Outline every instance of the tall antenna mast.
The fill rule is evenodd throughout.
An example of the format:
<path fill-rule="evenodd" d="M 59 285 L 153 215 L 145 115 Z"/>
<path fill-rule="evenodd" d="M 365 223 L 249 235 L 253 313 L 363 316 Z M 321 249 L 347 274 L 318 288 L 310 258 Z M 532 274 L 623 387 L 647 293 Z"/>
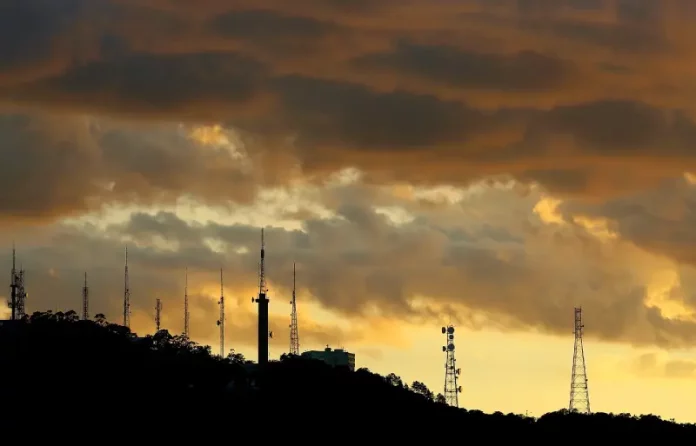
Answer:
<path fill-rule="evenodd" d="M 161 299 L 157 297 L 156 301 L 155 312 L 155 320 L 156 328 L 157 332 L 159 332 L 161 327 L 161 316 L 162 306 Z"/>
<path fill-rule="evenodd" d="M 84 285 L 82 289 L 82 320 L 89 320 L 89 293 L 87 281 L 87 274 L 85 271 L 84 276 Z"/>
<path fill-rule="evenodd" d="M 221 296 L 219 302 L 219 308 L 220 312 L 219 319 L 217 322 L 220 332 L 220 354 L 221 358 L 225 358 L 224 354 L 225 350 L 224 346 L 225 336 L 225 316 L 224 299 L 223 276 L 223 271 L 221 268 L 220 272 L 220 276 Z"/>
<path fill-rule="evenodd" d="M 269 338 L 270 334 L 268 330 L 268 302 L 265 275 L 265 250 L 264 231 L 262 228 L 261 233 L 261 245 L 259 271 L 259 291 L 258 298 L 252 298 L 252 302 L 258 303 L 258 362 L 259 366 L 263 366 L 268 363 L 269 347 Z"/>
<path fill-rule="evenodd" d="M 11 310 L 11 320 L 18 320 L 18 288 L 19 286 L 18 281 L 18 277 L 16 269 L 16 249 L 13 241 L 12 254 L 11 284 L 10 282 L 11 293 L 10 302 L 8 303 Z"/>
<path fill-rule="evenodd" d="M 442 347 L 443 352 L 446 352 L 444 396 L 448 405 L 458 408 L 458 394 L 462 391 L 461 386 L 458 386 L 458 378 L 462 370 L 456 367 L 454 336 L 455 330 L 454 326 L 450 324 L 446 327 L 442 327 L 442 333 L 446 335 L 446 345 Z"/>
<path fill-rule="evenodd" d="M 125 251 L 125 259 L 124 282 L 124 303 L 123 314 L 123 326 L 130 328 L 130 317 L 131 313 L 130 304 L 130 293 L 129 282 L 128 259 L 128 252 L 126 246 Z"/>
<path fill-rule="evenodd" d="M 291 316 L 290 335 L 290 354 L 295 355 L 299 355 L 299 343 L 298 322 L 297 317 L 296 294 L 296 271 L 295 264 L 293 264 L 293 287 L 291 304 L 292 306 Z"/>
<path fill-rule="evenodd" d="M 190 318 L 189 314 L 188 289 L 188 270 L 186 267 L 185 274 L 185 284 L 184 307 L 184 334 L 188 339 L 189 335 L 189 318 Z"/>
<path fill-rule="evenodd" d="M 582 309 L 579 307 L 574 309 L 575 320 L 574 335 L 574 349 L 572 370 L 570 396 L 569 411 L 575 412 L 591 414 L 590 405 L 588 383 L 584 353 L 583 342 L 583 336 L 584 326 L 582 322 Z"/>

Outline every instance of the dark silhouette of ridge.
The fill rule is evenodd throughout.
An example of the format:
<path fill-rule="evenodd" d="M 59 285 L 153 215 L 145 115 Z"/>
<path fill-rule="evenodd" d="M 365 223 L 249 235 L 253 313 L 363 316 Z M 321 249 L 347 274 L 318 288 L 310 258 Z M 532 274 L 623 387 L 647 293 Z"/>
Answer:
<path fill-rule="evenodd" d="M 405 384 L 394 373 L 384 377 L 363 369 L 354 372 L 295 356 L 284 356 L 262 370 L 239 354 L 232 352 L 225 360 L 213 355 L 209 346 L 201 346 L 180 335 L 171 335 L 165 330 L 141 338 L 127 328 L 107 322 L 102 314 L 93 321 L 80 320 L 75 312 L 35 313 L 19 322 L 4 321 L 0 328 L 0 397 L 4 423 L 16 431 L 26 427 L 35 439 L 46 434 L 54 441 L 97 436 L 115 442 L 122 436 L 132 444 L 155 438 L 162 441 L 202 441 L 206 436 L 221 442 L 226 437 L 261 443 L 295 435 L 304 443 L 351 442 L 381 438 L 432 444 L 441 429 L 473 443 L 512 439 L 572 443 L 655 439 L 665 443 L 696 438 L 696 425 L 673 423 L 652 415 L 640 416 L 603 414 L 581 415 L 563 410 L 535 418 L 497 412 L 491 415 L 447 406 L 422 383 Z"/>

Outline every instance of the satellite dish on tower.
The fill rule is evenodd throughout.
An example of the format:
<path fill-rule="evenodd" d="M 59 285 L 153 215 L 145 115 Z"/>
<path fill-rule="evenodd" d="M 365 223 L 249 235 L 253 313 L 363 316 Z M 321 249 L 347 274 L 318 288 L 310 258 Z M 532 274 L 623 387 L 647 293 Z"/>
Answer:
<path fill-rule="evenodd" d="M 442 334 L 445 334 L 446 332 L 446 328 L 444 327 L 442 327 Z"/>
<path fill-rule="evenodd" d="M 451 335 L 453 334 L 455 330 L 453 326 L 449 326 L 447 329 L 447 333 Z"/>

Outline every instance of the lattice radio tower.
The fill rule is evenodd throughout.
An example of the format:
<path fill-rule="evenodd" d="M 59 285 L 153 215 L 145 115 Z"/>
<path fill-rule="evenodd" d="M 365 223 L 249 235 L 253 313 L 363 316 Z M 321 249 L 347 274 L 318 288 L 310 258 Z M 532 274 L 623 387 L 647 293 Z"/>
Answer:
<path fill-rule="evenodd" d="M 458 408 L 458 394 L 462 391 L 461 386 L 458 386 L 458 377 L 461 373 L 461 369 L 456 368 L 454 336 L 455 328 L 451 324 L 446 327 L 442 327 L 442 332 L 446 337 L 446 345 L 442 347 L 444 353 L 446 352 L 444 395 L 446 399 L 446 403 L 451 406 Z"/>
<path fill-rule="evenodd" d="M 128 267 L 128 252 L 126 246 L 125 251 L 125 258 L 124 281 L 124 290 L 123 313 L 123 326 L 130 328 L 130 318 L 131 314 L 130 301 L 129 274 Z"/>
<path fill-rule="evenodd" d="M 184 333 L 185 337 L 189 338 L 189 322 L 190 316 L 189 312 L 188 291 L 188 271 L 186 267 L 185 274 L 185 284 L 184 307 Z"/>
<path fill-rule="evenodd" d="M 161 299 L 157 298 L 156 300 L 155 313 L 155 318 L 156 328 L 157 332 L 159 332 L 161 327 L 161 320 L 162 304 Z"/>
<path fill-rule="evenodd" d="M 591 414 L 590 405 L 588 383 L 585 360 L 583 345 L 583 336 L 584 326 L 582 322 L 582 308 L 574 308 L 575 319 L 574 340 L 574 349 L 572 371 L 570 393 L 569 411 L 575 412 Z"/>
<path fill-rule="evenodd" d="M 297 317 L 296 294 L 296 273 L 295 264 L 293 264 L 293 287 L 291 304 L 292 308 L 291 314 L 290 335 L 290 355 L 299 355 L 299 342 L 298 321 Z"/>
<path fill-rule="evenodd" d="M 85 271 L 84 276 L 84 284 L 82 290 L 82 320 L 89 320 L 89 292 L 87 280 L 87 274 Z"/>
<path fill-rule="evenodd" d="M 217 324 L 219 326 L 220 348 L 220 354 L 221 358 L 224 358 L 225 346 L 224 347 L 225 337 L 225 312 L 224 301 L 223 278 L 223 271 L 221 268 L 220 273 L 221 296 L 218 303 L 220 312 L 219 317 Z"/>

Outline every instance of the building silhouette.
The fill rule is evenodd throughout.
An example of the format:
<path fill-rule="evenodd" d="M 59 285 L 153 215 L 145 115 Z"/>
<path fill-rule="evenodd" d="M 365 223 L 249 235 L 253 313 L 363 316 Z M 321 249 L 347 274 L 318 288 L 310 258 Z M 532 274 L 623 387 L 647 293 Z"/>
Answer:
<path fill-rule="evenodd" d="M 332 350 L 328 345 L 325 349 L 320 351 L 307 351 L 302 353 L 301 356 L 305 358 L 320 360 L 331 366 L 338 367 L 348 367 L 351 371 L 355 371 L 355 354 L 348 352 L 343 349 L 336 349 Z"/>

